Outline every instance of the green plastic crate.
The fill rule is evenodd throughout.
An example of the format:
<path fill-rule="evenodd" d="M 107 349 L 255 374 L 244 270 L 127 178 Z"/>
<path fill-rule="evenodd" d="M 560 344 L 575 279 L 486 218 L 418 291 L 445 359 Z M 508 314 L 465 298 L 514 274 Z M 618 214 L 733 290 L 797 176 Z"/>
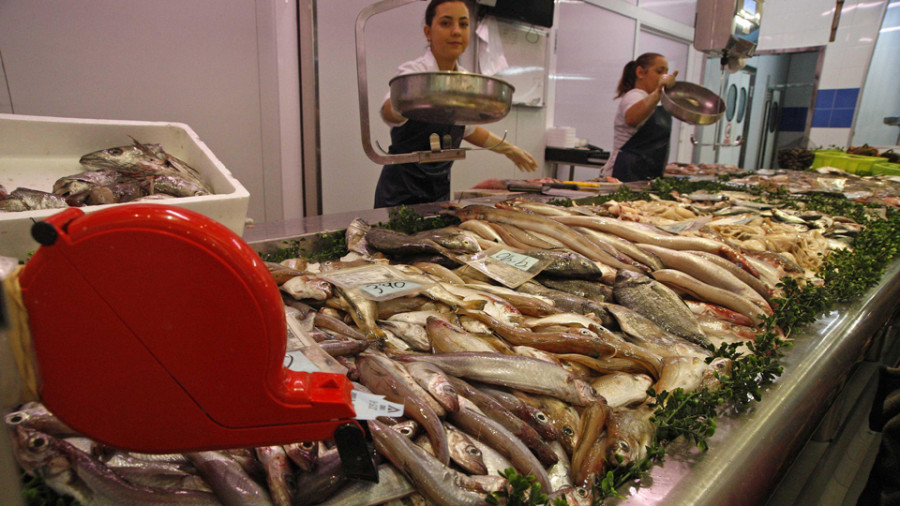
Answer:
<path fill-rule="evenodd" d="M 873 174 L 879 174 L 895 176 L 900 176 L 900 164 L 896 164 L 887 162 L 881 162 L 873 164 L 871 170 Z"/>
<path fill-rule="evenodd" d="M 855 155 L 839 152 L 817 151 L 811 168 L 825 167 L 826 166 L 838 168 L 853 173 L 863 175 L 867 175 L 872 173 L 872 167 L 874 164 L 884 162 L 885 158 Z"/>

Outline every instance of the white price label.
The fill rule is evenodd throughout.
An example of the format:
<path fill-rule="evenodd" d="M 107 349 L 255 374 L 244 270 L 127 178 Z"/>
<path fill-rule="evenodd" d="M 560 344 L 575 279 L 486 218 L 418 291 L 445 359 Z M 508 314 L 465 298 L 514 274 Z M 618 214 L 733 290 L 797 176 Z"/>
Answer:
<path fill-rule="evenodd" d="M 372 283 L 360 286 L 360 289 L 374 297 L 381 297 L 390 296 L 402 292 L 419 289 L 421 284 L 410 281 L 394 281 L 392 282 L 388 282 Z"/>
<path fill-rule="evenodd" d="M 318 372 L 321 370 L 300 351 L 292 351 L 287 353 L 284 359 L 284 367 L 296 372 Z"/>
<path fill-rule="evenodd" d="M 356 415 L 355 419 L 364 420 L 370 420 L 381 416 L 392 417 L 400 417 L 404 412 L 404 405 L 386 401 L 383 396 L 352 390 L 351 397 Z"/>
<path fill-rule="evenodd" d="M 489 256 L 503 263 L 524 271 L 527 271 L 538 263 L 539 259 L 525 255 L 502 249 Z"/>

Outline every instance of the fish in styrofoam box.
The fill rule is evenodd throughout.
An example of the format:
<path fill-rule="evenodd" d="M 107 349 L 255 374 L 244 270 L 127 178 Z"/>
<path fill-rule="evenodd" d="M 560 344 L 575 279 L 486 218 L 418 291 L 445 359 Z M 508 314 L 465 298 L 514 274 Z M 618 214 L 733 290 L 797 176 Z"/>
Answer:
<path fill-rule="evenodd" d="M 50 193 L 58 179 L 88 170 L 78 162 L 83 155 L 112 147 L 131 144 L 134 138 L 145 144 L 159 144 L 168 153 L 195 169 L 212 190 L 211 194 L 149 201 L 190 209 L 216 220 L 237 234 L 242 236 L 249 203 L 249 193 L 188 125 L 182 123 L 66 118 L 0 114 L 0 185 L 10 192 L 21 187 Z M 33 223 L 58 213 L 60 208 L 0 213 L 0 256 L 8 256 L 24 260 L 40 246 L 29 233 Z M 128 203 L 83 206 L 79 208 L 86 213 Z"/>

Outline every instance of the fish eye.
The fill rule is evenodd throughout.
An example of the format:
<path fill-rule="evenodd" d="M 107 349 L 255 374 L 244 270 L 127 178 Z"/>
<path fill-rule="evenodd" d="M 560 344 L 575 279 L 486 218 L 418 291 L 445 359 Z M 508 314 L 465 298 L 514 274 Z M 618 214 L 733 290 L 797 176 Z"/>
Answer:
<path fill-rule="evenodd" d="M 29 441 L 29 446 L 34 449 L 39 449 L 45 447 L 48 443 L 47 439 L 43 437 L 35 437 Z"/>
<path fill-rule="evenodd" d="M 548 417 L 543 412 L 539 412 L 535 414 L 535 419 L 540 422 L 542 423 L 546 423 L 548 421 Z"/>
<path fill-rule="evenodd" d="M 404 435 L 409 435 L 413 432 L 412 431 L 409 427 L 404 427 L 400 429 L 400 433 Z"/>
<path fill-rule="evenodd" d="M 12 413 L 6 416 L 5 419 L 6 423 L 10 425 L 17 425 L 23 423 L 27 419 L 27 415 L 25 413 L 17 412 L 16 413 Z"/>
<path fill-rule="evenodd" d="M 300 443 L 300 447 L 306 450 L 310 450 L 314 448 L 315 444 L 314 442 L 310 441 L 305 441 Z"/>
<path fill-rule="evenodd" d="M 469 455 L 476 456 L 480 456 L 482 453 L 478 448 L 473 446 L 468 446 L 470 447 L 467 447 L 466 451 Z"/>
<path fill-rule="evenodd" d="M 630 446 L 627 442 L 623 441 L 619 441 L 621 442 L 618 442 L 618 447 L 622 450 L 626 452 L 630 451 Z"/>
<path fill-rule="evenodd" d="M 579 497 L 584 498 L 588 497 L 588 491 L 586 488 L 582 487 L 577 487 L 575 490 L 575 494 Z"/>
<path fill-rule="evenodd" d="M 115 147 L 117 148 L 111 148 L 107 150 L 107 154 L 114 156 L 118 156 L 122 154 L 123 150 L 121 148 Z"/>
<path fill-rule="evenodd" d="M 456 395 L 457 393 L 454 387 L 449 385 L 445 385 L 443 389 L 444 392 L 452 395 Z"/>
<path fill-rule="evenodd" d="M 562 429 L 563 436 L 564 435 L 567 437 L 574 437 L 575 433 L 574 429 L 571 427 L 567 426 Z"/>

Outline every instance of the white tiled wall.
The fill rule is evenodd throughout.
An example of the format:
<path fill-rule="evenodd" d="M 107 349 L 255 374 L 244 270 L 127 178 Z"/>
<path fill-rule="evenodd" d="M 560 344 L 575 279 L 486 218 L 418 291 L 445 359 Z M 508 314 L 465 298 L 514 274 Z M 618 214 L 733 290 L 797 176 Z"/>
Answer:
<path fill-rule="evenodd" d="M 757 50 L 762 51 L 801 48 L 824 45 L 828 42 L 835 6 L 835 0 L 766 0 L 764 4 Z M 857 0 L 847 0 L 846 3 L 856 3 Z"/>

